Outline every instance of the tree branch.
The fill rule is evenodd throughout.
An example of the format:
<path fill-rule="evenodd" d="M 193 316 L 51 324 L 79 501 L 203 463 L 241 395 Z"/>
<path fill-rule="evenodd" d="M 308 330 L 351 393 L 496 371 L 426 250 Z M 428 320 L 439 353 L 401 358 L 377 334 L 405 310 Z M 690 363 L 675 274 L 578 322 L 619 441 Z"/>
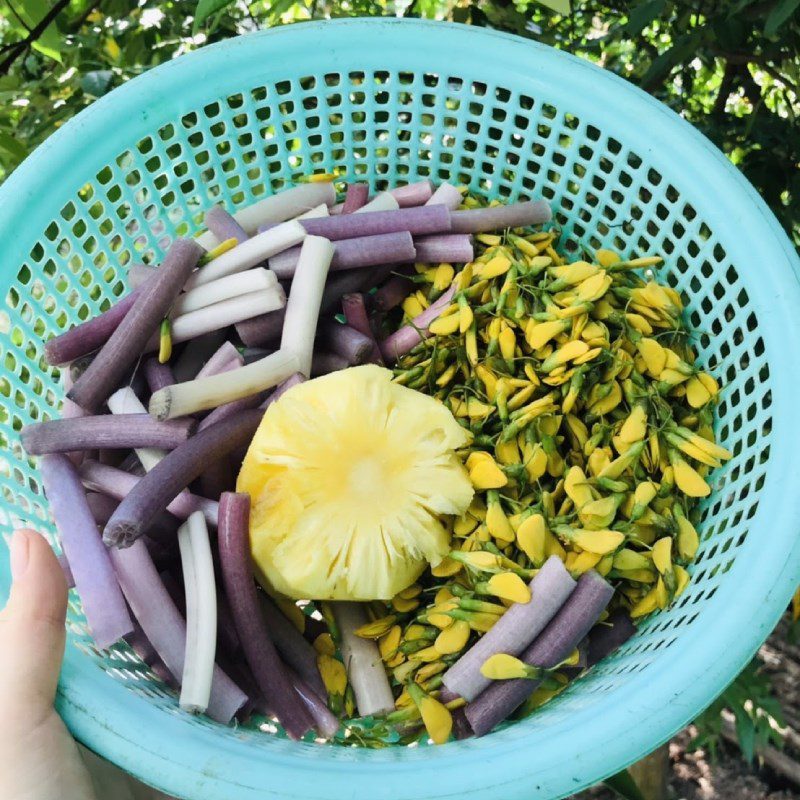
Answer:
<path fill-rule="evenodd" d="M 800 94 L 800 87 L 790 79 L 770 64 L 761 62 L 759 62 L 759 66 L 775 80 L 783 83 L 785 87 L 792 90 L 796 95 Z"/>
<path fill-rule="evenodd" d="M 727 101 L 732 91 L 737 68 L 729 62 L 727 62 L 712 112 L 712 116 L 719 121 L 722 118 L 725 112 Z"/>
<path fill-rule="evenodd" d="M 45 31 L 55 20 L 58 16 L 69 4 L 71 0 L 58 0 L 44 17 L 31 29 L 27 36 L 11 48 L 8 54 L 0 64 L 0 76 L 6 75 L 17 58 L 25 52 Z"/>
<path fill-rule="evenodd" d="M 738 65 L 737 74 L 739 78 L 739 82 L 743 89 L 746 97 L 749 101 L 755 112 L 762 100 L 761 87 L 756 83 L 746 65 Z"/>

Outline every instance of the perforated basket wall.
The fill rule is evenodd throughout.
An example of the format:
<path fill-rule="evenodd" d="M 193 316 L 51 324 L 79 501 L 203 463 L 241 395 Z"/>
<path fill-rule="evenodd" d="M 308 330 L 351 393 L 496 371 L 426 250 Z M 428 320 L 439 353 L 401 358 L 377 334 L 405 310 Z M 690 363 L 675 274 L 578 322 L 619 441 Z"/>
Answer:
<path fill-rule="evenodd" d="M 713 147 L 671 112 L 623 82 L 583 62 L 512 37 L 450 25 L 392 20 L 351 20 L 281 29 L 218 45 L 153 71 L 98 102 L 39 149 L 0 190 L 2 267 L 2 436 L 0 521 L 4 535 L 21 522 L 53 534 L 37 473 L 20 448 L 17 431 L 26 423 L 56 415 L 62 394 L 56 375 L 42 360 L 42 340 L 107 307 L 125 288 L 127 264 L 144 259 L 156 262 L 172 238 L 196 232 L 205 208 L 217 201 L 233 209 L 287 186 L 295 176 L 336 169 L 379 188 L 426 177 L 463 183 L 494 198 L 547 198 L 567 235 L 592 247 L 609 246 L 626 254 L 662 253 L 669 282 L 684 292 L 704 362 L 726 385 L 718 416 L 720 438 L 736 457 L 715 475 L 715 492 L 702 509 L 702 547 L 689 589 L 670 611 L 655 616 L 627 646 L 535 716 L 482 739 L 433 748 L 397 748 L 369 751 L 295 743 L 257 731 L 225 728 L 177 712 L 174 700 L 124 646 L 100 654 L 88 638 L 76 597 L 70 604 L 69 640 L 58 705 L 75 734 L 89 746 L 167 792 L 195 800 L 282 798 L 552 798 L 565 796 L 623 767 L 664 740 L 714 698 L 750 657 L 777 619 L 798 579 L 800 495 L 792 458 L 800 449 L 795 397 L 800 346 L 798 264 L 788 242 L 758 196 Z M 11 580 L 5 560 L 0 567 L 0 596 L 5 596 Z"/>

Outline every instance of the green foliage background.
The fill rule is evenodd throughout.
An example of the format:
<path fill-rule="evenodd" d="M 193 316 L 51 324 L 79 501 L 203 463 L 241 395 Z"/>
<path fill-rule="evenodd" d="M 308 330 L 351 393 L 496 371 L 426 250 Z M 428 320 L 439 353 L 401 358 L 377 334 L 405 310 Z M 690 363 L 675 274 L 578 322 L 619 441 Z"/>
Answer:
<path fill-rule="evenodd" d="M 99 96 L 148 68 L 205 44 L 262 27 L 340 16 L 397 15 L 446 19 L 509 31 L 578 54 L 637 84 L 676 110 L 714 141 L 752 181 L 800 248 L 800 0 L 641 0 L 632 4 L 616 0 L 577 0 L 571 9 L 567 0 L 272 0 L 69 0 L 0 0 L 0 181 L 52 131 Z"/>

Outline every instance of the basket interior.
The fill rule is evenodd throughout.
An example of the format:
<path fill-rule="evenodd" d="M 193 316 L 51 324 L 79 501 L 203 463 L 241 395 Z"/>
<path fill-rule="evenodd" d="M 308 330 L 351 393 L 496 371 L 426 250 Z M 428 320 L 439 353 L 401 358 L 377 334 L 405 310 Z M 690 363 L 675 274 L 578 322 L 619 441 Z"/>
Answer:
<path fill-rule="evenodd" d="M 0 316 L 2 414 L 0 418 L 0 524 L 5 535 L 22 522 L 54 536 L 37 471 L 21 449 L 18 433 L 23 424 L 56 416 L 62 396 L 57 373 L 43 362 L 43 340 L 104 309 L 125 291 L 127 265 L 158 262 L 172 238 L 196 233 L 205 209 L 215 202 L 235 209 L 290 185 L 295 177 L 330 170 L 380 189 L 424 178 L 462 183 L 492 199 L 543 198 L 550 201 L 565 238 L 588 248 L 609 247 L 629 255 L 662 254 L 668 264 L 661 275 L 683 293 L 703 364 L 726 386 L 718 412 L 719 440 L 736 455 L 730 464 L 714 473 L 715 492 L 701 507 L 700 526 L 702 544 L 689 589 L 668 611 L 654 616 L 633 640 L 539 714 L 542 730 L 568 719 L 575 708 L 590 705 L 647 668 L 696 624 L 744 546 L 765 478 L 772 443 L 770 370 L 758 322 L 742 277 L 697 201 L 670 179 L 669 160 L 634 150 L 555 87 L 523 91 L 518 80 L 505 85 L 464 62 L 454 71 L 432 54 L 428 70 L 382 68 L 379 62 L 296 75 L 297 67 L 271 65 L 268 77 L 244 74 L 222 94 L 210 94 L 188 110 L 172 108 L 153 116 L 150 134 L 121 143 L 115 157 L 74 181 L 50 188 L 59 196 L 58 213 L 43 221 L 36 239 L 24 242 L 25 261 L 6 266 L 0 287 L 7 303 Z M 175 699 L 125 645 L 99 653 L 89 637 L 78 598 L 71 593 L 68 646 L 165 714 L 179 715 Z M 207 720 L 183 716 L 186 726 L 213 726 L 219 735 L 259 746 L 267 737 L 258 732 L 217 726 Z"/>

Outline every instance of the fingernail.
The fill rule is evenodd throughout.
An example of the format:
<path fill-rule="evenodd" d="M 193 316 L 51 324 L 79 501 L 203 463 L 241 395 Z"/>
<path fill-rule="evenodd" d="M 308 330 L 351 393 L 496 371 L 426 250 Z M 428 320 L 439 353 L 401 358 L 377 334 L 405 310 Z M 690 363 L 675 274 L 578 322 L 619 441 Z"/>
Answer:
<path fill-rule="evenodd" d="M 26 532 L 22 531 L 17 531 L 12 538 L 10 548 L 10 562 L 12 577 L 15 580 L 20 579 L 27 569 L 29 558 L 29 538 Z"/>

